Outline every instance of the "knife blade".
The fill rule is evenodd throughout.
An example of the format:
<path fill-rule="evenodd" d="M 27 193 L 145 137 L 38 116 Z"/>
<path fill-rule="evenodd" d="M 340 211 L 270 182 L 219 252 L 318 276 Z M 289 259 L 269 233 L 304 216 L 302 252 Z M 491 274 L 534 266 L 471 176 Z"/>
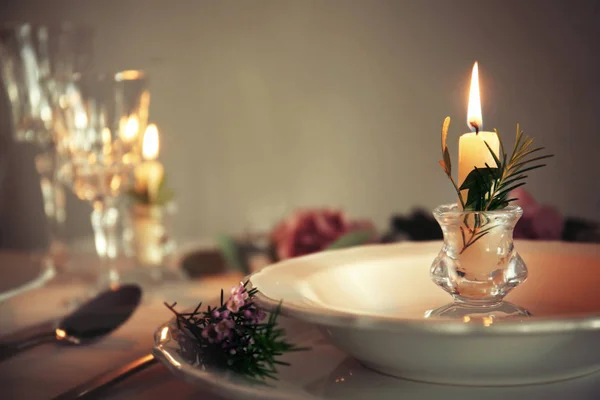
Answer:
<path fill-rule="evenodd" d="M 122 381 L 134 374 L 143 370 L 152 365 L 156 364 L 157 361 L 152 354 L 147 354 L 125 365 L 97 376 L 84 383 L 69 390 L 54 398 L 53 400 L 63 400 L 86 399 L 96 398 L 102 392 L 109 387 Z"/>

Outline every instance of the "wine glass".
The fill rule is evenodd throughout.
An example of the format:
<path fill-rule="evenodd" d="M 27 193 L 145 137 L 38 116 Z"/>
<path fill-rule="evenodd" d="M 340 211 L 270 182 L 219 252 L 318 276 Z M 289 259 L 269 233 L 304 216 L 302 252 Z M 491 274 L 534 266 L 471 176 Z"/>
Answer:
<path fill-rule="evenodd" d="M 10 103 L 14 137 L 15 141 L 34 144 L 39 151 L 35 158 L 35 165 L 40 177 L 40 183 L 44 208 L 50 226 L 49 267 L 63 266 L 67 249 L 62 240 L 64 223 L 66 218 L 64 189 L 56 180 L 56 155 L 54 147 L 54 137 L 52 103 L 51 95 L 54 88 L 54 76 L 68 76 L 77 71 L 83 71 L 89 68 L 92 62 L 92 47 L 93 33 L 90 28 L 66 23 L 54 25 L 39 25 L 28 23 L 0 24 L 0 71 L 5 90 Z"/>
<path fill-rule="evenodd" d="M 91 218 L 97 254 L 105 267 L 99 281 L 99 285 L 112 287 L 119 284 L 120 278 L 116 263 L 118 248 L 117 226 L 119 219 L 118 198 L 129 186 L 133 169 L 141 161 L 142 135 L 147 124 L 150 99 L 147 76 L 141 71 L 128 70 L 114 74 L 78 74 L 67 80 L 57 80 L 56 84 L 58 96 L 56 100 L 55 129 L 57 151 L 62 163 L 59 176 L 72 190 L 78 198 L 90 202 L 93 208 Z"/>

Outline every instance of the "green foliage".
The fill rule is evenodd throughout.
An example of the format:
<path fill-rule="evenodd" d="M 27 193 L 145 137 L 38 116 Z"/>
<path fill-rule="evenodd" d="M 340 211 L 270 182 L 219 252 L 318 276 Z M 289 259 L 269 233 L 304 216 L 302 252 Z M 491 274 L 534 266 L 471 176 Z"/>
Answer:
<path fill-rule="evenodd" d="M 532 146 L 534 139 L 524 134 L 517 125 L 515 145 L 510 156 L 505 152 L 499 132 L 496 131 L 500 144 L 500 154 L 496 155 L 486 141 L 485 143 L 495 162 L 494 166 L 487 165 L 483 168 L 474 168 L 465 179 L 461 186 L 457 186 L 452 176 L 451 162 L 446 142 L 450 118 L 446 116 L 442 128 L 442 158 L 440 164 L 452 183 L 458 195 L 462 208 L 466 211 L 490 211 L 505 208 L 508 204 L 516 199 L 507 197 L 511 191 L 526 184 L 525 179 L 529 176 L 524 173 L 546 166 L 539 161 L 552 157 L 554 155 L 537 155 L 545 148 L 541 147 L 536 148 Z M 463 199 L 461 191 L 468 190 L 467 200 Z"/>
<path fill-rule="evenodd" d="M 325 249 L 327 250 L 338 249 L 352 247 L 362 245 L 369 242 L 373 237 L 373 232 L 365 230 L 359 230 L 350 232 L 342 236 L 336 240 Z"/>
<path fill-rule="evenodd" d="M 216 239 L 217 246 L 219 250 L 221 255 L 224 259 L 227 266 L 232 269 L 244 273 L 249 273 L 249 269 L 247 264 L 237 243 L 234 238 L 228 235 L 224 234 L 219 234 Z"/>
<path fill-rule="evenodd" d="M 247 281 L 243 286 L 243 290 L 249 297 L 238 311 L 229 311 L 227 305 L 224 301 L 223 290 L 221 290 L 220 306 L 212 308 L 208 306 L 206 311 L 200 311 L 202 303 L 198 305 L 194 311 L 187 313 L 181 313 L 175 310 L 176 303 L 171 305 L 164 303 L 176 316 L 177 327 L 185 337 L 184 340 L 192 343 L 194 350 L 194 358 L 198 357 L 204 366 L 213 366 L 232 371 L 253 381 L 263 382 L 267 379 L 277 380 L 278 366 L 286 366 L 290 364 L 277 359 L 285 353 L 290 352 L 309 350 L 310 348 L 299 347 L 285 340 L 285 330 L 277 326 L 277 319 L 280 311 L 281 305 L 270 315 L 266 321 L 250 320 L 245 316 L 245 312 L 258 313 L 257 309 L 253 302 L 253 298 L 257 291 L 256 287 L 246 291 Z M 217 342 L 209 340 L 203 333 L 207 328 L 215 327 L 223 321 L 225 313 L 230 313 L 225 319 L 233 323 L 228 336 Z M 184 346 L 187 350 L 190 346 Z"/>
<path fill-rule="evenodd" d="M 467 177 L 458 190 L 468 190 L 468 197 L 465 203 L 465 211 L 491 211 L 505 208 L 508 204 L 516 199 L 507 197 L 511 191 L 524 185 L 527 177 L 525 173 L 546 166 L 539 161 L 552 157 L 553 155 L 536 155 L 545 148 L 541 147 L 536 148 L 532 146 L 534 139 L 524 134 L 517 124 L 516 142 L 510 158 L 506 153 L 498 132 L 496 130 L 500 143 L 500 153 L 498 157 L 486 142 L 485 143 L 495 162 L 495 166 L 488 165 L 484 168 L 475 168 Z"/>
<path fill-rule="evenodd" d="M 167 186 L 167 182 L 166 175 L 164 175 L 160 183 L 156 199 L 151 199 L 148 191 L 141 192 L 135 191 L 135 189 L 130 190 L 128 193 L 130 197 L 135 203 L 139 203 L 147 205 L 156 205 L 163 206 L 168 204 L 174 197 L 174 191 Z"/>

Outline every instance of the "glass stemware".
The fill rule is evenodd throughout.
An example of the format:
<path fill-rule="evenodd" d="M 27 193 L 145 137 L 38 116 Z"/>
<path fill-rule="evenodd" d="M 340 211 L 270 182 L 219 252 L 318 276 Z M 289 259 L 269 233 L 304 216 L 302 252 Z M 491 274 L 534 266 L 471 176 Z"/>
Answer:
<path fill-rule="evenodd" d="M 64 188 L 56 181 L 56 169 L 57 161 L 54 147 L 53 108 L 51 96 L 54 89 L 54 76 L 68 76 L 78 71 L 83 71 L 89 68 L 92 62 L 92 30 L 83 26 L 76 26 L 65 23 L 51 26 L 24 23 L 22 24 L 4 24 L 0 26 L 0 66 L 2 80 L 10 103 L 14 137 L 17 142 L 31 143 L 39 149 L 39 153 L 35 156 L 35 165 L 39 175 L 44 208 L 49 224 L 50 242 L 48 259 L 52 267 L 63 264 L 66 248 L 63 242 L 63 229 L 66 216 Z"/>
<path fill-rule="evenodd" d="M 100 286 L 113 286 L 119 283 L 120 277 L 115 263 L 118 251 L 118 229 L 119 214 L 117 203 L 118 197 L 129 185 L 133 169 L 141 161 L 142 133 L 147 125 L 150 97 L 147 78 L 142 71 L 125 71 L 114 74 L 79 74 L 70 79 L 57 82 L 57 92 L 55 122 L 58 155 L 63 163 L 59 175 L 62 181 L 69 185 L 78 198 L 90 202 L 93 208 L 91 218 L 97 253 L 103 264 L 105 273 L 100 278 Z"/>

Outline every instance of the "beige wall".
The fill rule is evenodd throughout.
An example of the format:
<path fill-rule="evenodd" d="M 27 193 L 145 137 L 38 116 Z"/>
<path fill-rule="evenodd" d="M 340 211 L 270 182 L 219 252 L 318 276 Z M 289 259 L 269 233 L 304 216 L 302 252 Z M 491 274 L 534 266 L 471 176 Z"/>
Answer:
<path fill-rule="evenodd" d="M 516 122 L 557 156 L 546 169 L 532 173 L 528 188 L 540 199 L 557 206 L 567 214 L 600 219 L 600 201 L 598 156 L 600 147 L 597 114 L 600 109 L 600 63 L 598 2 L 592 1 L 334 1 L 294 1 L 110 0 L 48 1 L 17 1 L 2 14 L 3 18 L 87 21 L 97 29 L 97 64 L 100 69 L 145 68 L 153 75 L 151 116 L 162 131 L 162 158 L 177 194 L 180 211 L 174 223 L 179 235 L 207 237 L 218 231 L 239 231 L 253 219 L 271 219 L 282 209 L 305 205 L 341 206 L 354 215 L 373 218 L 382 227 L 393 212 L 407 212 L 416 204 L 429 208 L 454 199 L 452 189 L 439 166 L 439 128 L 445 115 L 453 116 L 450 140 L 455 150 L 459 133 L 465 133 L 468 81 L 473 60 L 479 60 L 485 127 L 498 128 L 511 143 Z M 70 232 L 88 232 L 87 208 L 71 201 Z M 32 174 L 22 185 L 34 185 Z M 39 207 L 37 197 L 27 207 Z"/>

